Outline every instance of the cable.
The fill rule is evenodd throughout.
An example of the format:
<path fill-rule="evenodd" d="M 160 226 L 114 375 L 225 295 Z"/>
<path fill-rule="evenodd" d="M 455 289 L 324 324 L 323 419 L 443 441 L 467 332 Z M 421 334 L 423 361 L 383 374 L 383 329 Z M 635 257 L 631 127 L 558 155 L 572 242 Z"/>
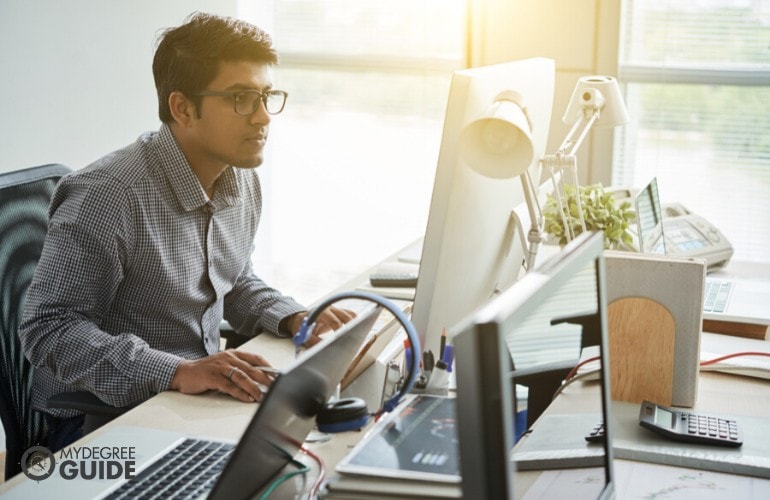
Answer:
<path fill-rule="evenodd" d="M 576 375 L 570 379 L 566 380 L 562 384 L 555 392 L 552 399 L 554 401 L 565 388 L 573 383 L 593 376 L 600 372 L 600 369 L 596 368 L 598 369 L 587 371 L 587 372 Z"/>
<path fill-rule="evenodd" d="M 316 480 L 312 486 L 308 494 L 308 500 L 311 500 L 317 498 L 317 492 L 325 476 L 325 466 L 323 460 L 313 452 L 303 446 L 299 447 L 299 451 L 312 458 L 318 465 L 319 469 L 318 476 Z"/>
<path fill-rule="evenodd" d="M 297 475 L 304 474 L 310 471 L 309 467 L 301 462 L 292 458 L 290 463 L 298 468 L 298 470 L 286 473 L 274 480 L 266 490 L 260 495 L 259 500 L 267 500 L 278 486 L 287 480 Z"/>
<path fill-rule="evenodd" d="M 588 358 L 583 361 L 579 362 L 568 374 L 565 379 L 565 381 L 567 381 L 571 379 L 575 374 L 577 372 L 579 368 L 591 362 L 600 360 L 600 356 L 596 356 L 594 357 Z"/>
<path fill-rule="evenodd" d="M 721 361 L 735 357 L 746 356 L 759 356 L 770 357 L 770 353 L 762 352 L 758 352 L 748 351 L 746 352 L 739 352 L 726 355 L 722 356 L 709 360 L 700 362 L 700 367 L 706 366 L 717 363 Z"/>

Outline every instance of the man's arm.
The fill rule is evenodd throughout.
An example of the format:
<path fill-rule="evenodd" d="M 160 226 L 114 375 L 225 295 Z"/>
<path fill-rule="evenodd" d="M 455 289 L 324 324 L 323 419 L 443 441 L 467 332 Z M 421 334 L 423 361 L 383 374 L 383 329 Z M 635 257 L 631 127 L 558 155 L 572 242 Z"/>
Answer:
<path fill-rule="evenodd" d="M 19 333 L 22 345 L 33 366 L 47 368 L 64 384 L 74 390 L 88 390 L 109 404 L 120 406 L 133 404 L 167 388 L 181 360 L 178 356 L 150 348 L 147 342 L 129 332 L 115 334 L 102 331 L 100 325 L 114 298 L 123 277 L 123 265 L 129 265 L 132 251 L 132 222 L 134 218 L 126 190 L 107 181 L 99 184 L 79 181 L 70 184 L 65 178 L 55 192 L 50 211 L 51 220 L 43 251 L 27 296 L 24 318 Z"/>

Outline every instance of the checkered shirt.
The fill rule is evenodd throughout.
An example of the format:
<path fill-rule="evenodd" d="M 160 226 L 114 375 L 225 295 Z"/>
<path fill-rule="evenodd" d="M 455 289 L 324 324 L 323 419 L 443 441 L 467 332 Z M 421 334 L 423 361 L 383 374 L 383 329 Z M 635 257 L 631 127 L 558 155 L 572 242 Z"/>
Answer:
<path fill-rule="evenodd" d="M 252 271 L 251 254 L 261 212 L 261 191 L 256 169 L 227 168 L 218 180 L 214 197 L 209 201 L 166 124 L 157 132 L 145 133 L 135 142 L 62 179 L 51 198 L 48 233 L 42 254 L 28 293 L 20 337 L 27 356 L 35 367 L 32 400 L 34 407 L 43 410 L 49 397 L 63 391 L 88 390 L 115 407 L 136 404 L 168 388 L 181 359 L 198 359 L 219 351 L 220 320 L 226 319 L 240 335 L 253 336 L 263 330 L 277 334 L 280 320 L 306 308 L 263 283 Z M 76 411 L 52 409 L 47 412 L 60 417 L 76 415 Z"/>

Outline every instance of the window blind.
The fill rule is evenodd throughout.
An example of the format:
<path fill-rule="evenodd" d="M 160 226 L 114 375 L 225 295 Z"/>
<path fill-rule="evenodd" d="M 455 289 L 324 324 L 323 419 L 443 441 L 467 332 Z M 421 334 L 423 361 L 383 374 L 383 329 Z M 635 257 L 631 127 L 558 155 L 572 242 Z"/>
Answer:
<path fill-rule="evenodd" d="M 622 0 L 619 73 L 632 122 L 617 130 L 612 184 L 641 187 L 654 176 L 658 178 L 662 203 L 678 202 L 714 223 L 731 241 L 735 249 L 734 259 L 770 262 L 770 86 L 770 0 L 666 0 L 662 1 Z"/>

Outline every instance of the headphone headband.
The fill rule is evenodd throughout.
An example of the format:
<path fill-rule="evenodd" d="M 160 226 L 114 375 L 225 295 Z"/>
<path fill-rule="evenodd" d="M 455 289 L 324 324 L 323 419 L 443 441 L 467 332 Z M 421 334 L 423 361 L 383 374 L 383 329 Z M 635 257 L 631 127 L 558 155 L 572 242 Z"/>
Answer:
<path fill-rule="evenodd" d="M 416 381 L 419 368 L 419 358 L 422 351 L 418 335 L 413 325 L 400 308 L 391 301 L 381 296 L 367 292 L 359 291 L 350 291 L 335 294 L 327 298 L 317 305 L 305 318 L 297 334 L 294 338 L 295 344 L 299 346 L 305 342 L 311 326 L 320 315 L 323 310 L 337 302 L 346 299 L 358 299 L 367 300 L 381 306 L 389 311 L 399 322 L 404 329 L 411 345 L 411 363 L 407 363 L 410 367 L 407 379 L 397 394 L 383 404 L 382 408 L 376 413 L 390 412 L 397 406 L 400 401 L 411 389 Z"/>

